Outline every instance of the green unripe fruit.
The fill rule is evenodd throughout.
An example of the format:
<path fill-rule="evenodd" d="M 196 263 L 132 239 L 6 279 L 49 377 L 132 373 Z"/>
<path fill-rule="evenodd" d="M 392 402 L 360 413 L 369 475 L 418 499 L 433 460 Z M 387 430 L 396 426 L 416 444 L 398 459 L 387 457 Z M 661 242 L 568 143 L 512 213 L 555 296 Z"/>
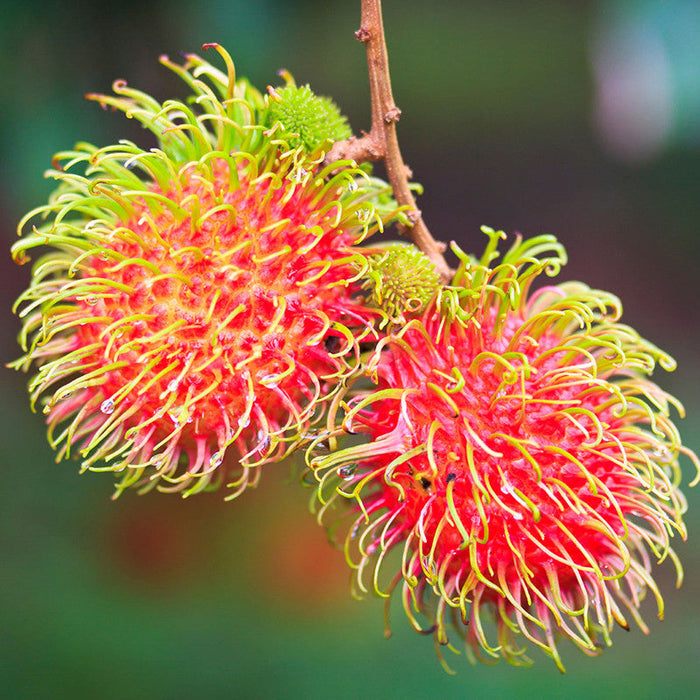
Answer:
<path fill-rule="evenodd" d="M 392 244 L 381 253 L 370 258 L 365 288 L 371 289 L 373 303 L 385 311 L 390 321 L 397 323 L 403 323 L 407 315 L 418 313 L 428 304 L 440 287 L 440 276 L 435 266 L 428 257 L 412 245 Z"/>
<path fill-rule="evenodd" d="M 339 108 L 330 98 L 316 95 L 308 85 L 297 87 L 289 74 L 282 73 L 288 84 L 281 88 L 269 88 L 269 110 L 266 121 L 270 128 L 278 125 L 281 134 L 287 141 L 291 149 L 302 147 L 310 153 L 320 147 L 327 148 L 334 142 L 346 139 L 353 134 L 345 116 L 341 114 Z"/>

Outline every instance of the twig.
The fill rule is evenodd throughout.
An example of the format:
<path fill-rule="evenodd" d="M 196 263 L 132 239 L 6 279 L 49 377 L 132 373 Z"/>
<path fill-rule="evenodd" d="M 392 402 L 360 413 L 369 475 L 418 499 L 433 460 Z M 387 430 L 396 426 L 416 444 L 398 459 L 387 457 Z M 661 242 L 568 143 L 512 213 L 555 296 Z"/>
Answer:
<path fill-rule="evenodd" d="M 366 45 L 372 112 L 372 124 L 370 132 L 359 138 L 354 137 L 334 144 L 326 157 L 327 162 L 343 159 L 351 159 L 357 162 L 384 160 L 388 178 L 398 205 L 409 207 L 406 213 L 411 223 L 409 230 L 412 240 L 421 251 L 431 259 L 445 282 L 453 275 L 442 254 L 445 246 L 434 239 L 424 222 L 408 184 L 410 173 L 402 158 L 396 132 L 396 124 L 402 111 L 394 103 L 391 87 L 387 52 L 382 17 L 381 0 L 361 0 L 361 27 L 355 34 L 356 38 Z"/>

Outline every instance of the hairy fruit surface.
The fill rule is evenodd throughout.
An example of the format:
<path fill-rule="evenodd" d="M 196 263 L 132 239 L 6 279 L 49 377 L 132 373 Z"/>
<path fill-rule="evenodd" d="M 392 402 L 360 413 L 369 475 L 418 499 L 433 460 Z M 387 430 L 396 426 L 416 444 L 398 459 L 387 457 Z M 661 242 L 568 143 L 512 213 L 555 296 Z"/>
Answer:
<path fill-rule="evenodd" d="M 299 443 L 342 379 L 355 370 L 360 341 L 371 334 L 374 313 L 357 293 L 365 259 L 357 245 L 390 216 L 386 206 L 373 204 L 388 188 L 345 161 L 323 169 L 322 154 L 295 149 L 263 122 L 267 109 L 264 98 L 244 80 L 237 80 L 229 54 L 216 45 L 226 64 L 226 74 L 193 54 L 182 67 L 163 57 L 162 62 L 182 77 L 194 93 L 188 103 L 172 100 L 163 103 L 118 81 L 114 86 L 115 96 L 91 95 L 93 99 L 138 120 L 158 138 L 158 146 L 147 151 L 128 141 L 99 149 L 85 143 L 56 156 L 51 176 L 60 182 L 49 202 L 25 216 L 12 254 L 22 263 L 35 248 L 43 252 L 34 265 L 31 285 L 16 303 L 24 325 L 19 340 L 26 353 L 13 366 L 36 372 L 30 382 L 31 403 L 41 403 L 49 425 L 49 441 L 61 457 L 78 456 L 84 469 L 116 471 L 121 477 L 116 493 L 131 485 L 192 493 L 227 479 L 234 495 L 257 481 L 259 465 L 282 458 Z"/>
<path fill-rule="evenodd" d="M 372 586 L 383 596 L 400 589 L 406 613 L 415 629 L 433 633 L 437 645 L 454 645 L 450 629 L 465 640 L 468 653 L 483 659 L 503 657 L 516 664 L 529 664 L 525 648 L 528 641 L 542 648 L 564 670 L 556 641 L 563 636 L 592 656 L 608 643 L 614 622 L 626 628 L 630 619 L 646 630 L 638 609 L 647 591 L 652 591 L 661 617 L 664 603 L 652 575 L 653 562 L 672 559 L 680 582 L 683 570 L 669 542 L 674 533 L 685 537 L 679 456 L 685 452 L 697 466 L 697 457 L 682 444 L 668 411 L 681 405 L 647 378 L 656 365 L 673 370 L 673 360 L 619 321 L 621 307 L 618 298 L 576 282 L 544 287 L 530 293 L 531 284 L 541 273 L 556 274 L 565 260 L 564 250 L 551 235 L 514 243 L 496 264 L 499 233 L 484 228 L 491 241 L 479 262 L 456 250 L 462 261 L 451 287 L 442 289 L 427 310 L 381 340 L 366 366 L 374 387 L 351 386 L 342 400 L 338 397 L 324 441 L 337 448 L 325 455 L 319 444 L 310 451 L 310 463 L 319 481 L 320 519 L 329 524 L 355 570 L 355 587 L 360 594 Z M 335 444 L 344 432 L 354 434 L 355 444 L 345 447 Z"/>

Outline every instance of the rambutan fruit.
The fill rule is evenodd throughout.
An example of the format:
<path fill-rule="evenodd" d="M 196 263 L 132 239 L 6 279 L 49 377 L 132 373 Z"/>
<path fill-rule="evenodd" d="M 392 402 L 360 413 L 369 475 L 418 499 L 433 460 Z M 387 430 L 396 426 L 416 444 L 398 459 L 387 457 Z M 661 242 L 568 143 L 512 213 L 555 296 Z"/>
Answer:
<path fill-rule="evenodd" d="M 638 608 L 647 591 L 654 593 L 660 618 L 664 609 L 661 593 L 651 574 L 653 561 L 672 560 L 680 585 L 683 569 L 669 542 L 675 532 L 685 537 L 679 456 L 684 453 L 698 466 L 697 457 L 682 444 L 668 411 L 683 407 L 648 378 L 657 364 L 670 371 L 674 360 L 619 321 L 622 308 L 616 296 L 573 282 L 529 290 L 540 274 L 555 275 L 566 260 L 564 248 L 551 235 L 516 241 L 497 264 L 497 243 L 505 235 L 485 228 L 490 240 L 483 258 L 475 261 L 454 248 L 462 260 L 451 285 L 438 291 L 428 308 L 379 341 L 366 364 L 372 387 L 356 380 L 328 411 L 329 428 L 310 451 L 309 462 L 318 480 L 319 516 L 345 548 L 359 595 L 373 588 L 387 599 L 387 626 L 390 594 L 400 587 L 406 613 L 414 629 L 433 634 L 437 645 L 450 645 L 448 628 L 465 640 L 467 653 L 483 660 L 504 657 L 515 664 L 530 664 L 524 649 L 528 640 L 544 650 L 563 669 L 557 641 L 566 637 L 591 656 L 607 645 L 615 622 L 627 629 L 630 618 L 647 631 Z M 343 432 L 355 435 L 348 447 L 336 443 Z"/>
<path fill-rule="evenodd" d="M 359 342 L 372 335 L 375 312 L 364 302 L 358 280 L 367 264 L 358 244 L 393 215 L 388 187 L 347 160 L 324 167 L 322 148 L 291 147 L 271 113 L 269 100 L 243 80 L 237 80 L 230 56 L 216 44 L 225 62 L 225 73 L 193 54 L 181 66 L 164 57 L 160 61 L 180 76 L 192 90 L 190 101 L 160 101 L 117 80 L 113 96 L 91 94 L 91 98 L 138 120 L 157 137 L 158 145 L 148 151 L 128 141 L 102 148 L 80 143 L 74 150 L 57 154 L 50 175 L 60 183 L 48 202 L 29 213 L 19 224 L 20 240 L 12 247 L 15 260 L 25 262 L 28 251 L 43 251 L 33 267 L 31 284 L 15 305 L 23 322 L 19 340 L 26 354 L 12 365 L 24 371 L 37 370 L 29 384 L 32 404 L 44 404 L 50 443 L 60 458 L 77 455 L 84 469 L 120 472 L 117 494 L 129 485 L 190 493 L 228 481 L 233 496 L 258 480 L 260 465 L 280 459 L 301 442 L 342 379 L 356 370 Z"/>

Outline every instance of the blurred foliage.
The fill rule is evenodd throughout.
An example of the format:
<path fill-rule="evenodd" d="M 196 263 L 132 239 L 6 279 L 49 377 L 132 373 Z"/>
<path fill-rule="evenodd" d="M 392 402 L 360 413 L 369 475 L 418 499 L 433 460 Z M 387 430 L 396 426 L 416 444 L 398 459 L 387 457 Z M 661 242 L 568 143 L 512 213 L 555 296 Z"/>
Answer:
<path fill-rule="evenodd" d="M 683 589 L 674 591 L 671 568 L 663 565 L 658 577 L 667 602 L 666 622 L 654 622 L 652 606 L 645 608 L 652 635 L 617 630 L 612 648 L 592 660 L 565 649 L 566 677 L 540 655 L 534 669 L 472 667 L 456 656 L 449 660 L 459 675 L 448 677 L 435 661 L 431 641 L 412 632 L 400 614 L 394 615 L 395 637 L 384 641 L 380 601 L 352 602 L 342 554 L 329 550 L 306 505 L 307 494 L 288 480 L 284 465 L 265 472 L 260 490 L 227 505 L 217 493 L 187 500 L 156 494 L 110 501 L 109 475 L 77 475 L 76 463 L 55 464 L 44 438 L 41 416 L 30 414 L 22 377 L 4 371 L 2 377 L 0 457 L 5 471 L 0 503 L 1 528 L 0 673 L 6 698 L 353 698 L 357 697 L 622 698 L 692 697 L 700 680 L 695 654 L 700 647 L 700 491 L 688 492 L 690 540 L 677 547 L 687 573 Z M 601 147 L 592 128 L 593 87 L 589 63 L 591 26 L 601 20 L 598 3 L 578 1 L 447 1 L 384 0 L 395 99 L 404 112 L 398 129 L 404 155 L 427 192 L 419 203 L 435 236 L 476 252 L 483 247 L 481 223 L 533 235 L 555 232 L 569 250 L 571 262 L 562 274 L 621 295 L 626 309 L 625 320 L 678 358 L 680 370 L 656 380 L 681 398 L 690 414 L 681 426 L 687 444 L 700 450 L 700 402 L 696 391 L 700 337 L 695 287 L 700 249 L 700 150 L 686 146 L 665 151 L 649 162 L 614 163 Z M 46 197 L 52 186 L 40 177 L 54 152 L 83 139 L 101 145 L 122 137 L 147 142 L 143 129 L 82 99 L 87 91 L 107 91 L 116 77 L 163 98 L 181 86 L 156 62 L 159 54 L 198 51 L 203 42 L 219 41 L 233 53 L 238 69 L 260 87 L 279 83 L 276 71 L 283 68 L 340 104 L 356 132 L 370 125 L 364 53 L 351 34 L 359 22 L 359 3 L 345 0 L 172 2 L 54 3 L 29 0 L 4 4 L 0 30 L 0 223 L 7 248 L 19 216 Z M 8 308 L 28 279 L 28 270 L 14 267 L 6 254 L 2 263 L 2 358 L 14 358 L 17 323 Z"/>

